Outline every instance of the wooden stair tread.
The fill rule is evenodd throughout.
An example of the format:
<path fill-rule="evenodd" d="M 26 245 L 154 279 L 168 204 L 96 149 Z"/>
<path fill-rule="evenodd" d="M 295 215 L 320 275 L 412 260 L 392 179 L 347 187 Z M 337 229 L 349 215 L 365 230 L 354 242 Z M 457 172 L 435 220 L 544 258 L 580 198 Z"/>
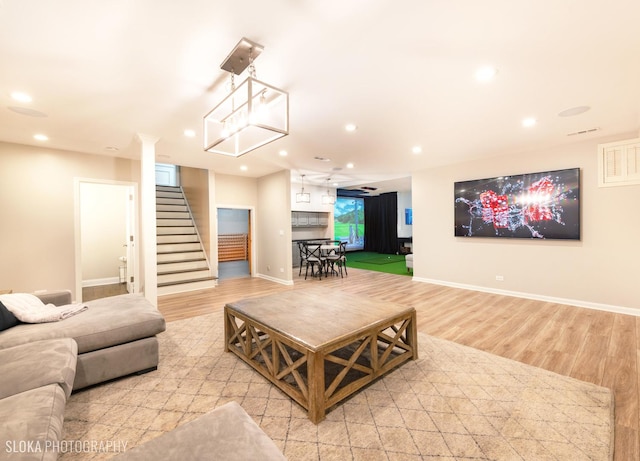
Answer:
<path fill-rule="evenodd" d="M 161 261 L 157 262 L 158 265 L 169 264 L 184 263 L 195 262 L 206 261 L 206 259 L 204 258 L 196 258 L 192 259 L 181 260 L 171 261 Z M 201 268 L 199 269 L 194 269 L 188 270 L 186 271 L 197 270 L 202 270 Z"/>
<path fill-rule="evenodd" d="M 213 281 L 217 280 L 217 277 L 209 276 L 208 277 L 194 278 L 194 279 L 166 282 L 158 283 L 158 287 L 162 287 L 169 286 L 185 284 L 196 282 L 209 281 Z"/>

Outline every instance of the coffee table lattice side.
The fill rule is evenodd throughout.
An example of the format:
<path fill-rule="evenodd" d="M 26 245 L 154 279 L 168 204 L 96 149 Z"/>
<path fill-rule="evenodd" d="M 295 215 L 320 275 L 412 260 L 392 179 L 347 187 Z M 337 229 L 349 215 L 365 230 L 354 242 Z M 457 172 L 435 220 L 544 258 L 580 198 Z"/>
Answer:
<path fill-rule="evenodd" d="M 407 360 L 417 358 L 417 335 L 415 323 L 415 311 L 409 311 L 380 323 L 365 332 L 339 338 L 320 348 L 312 350 L 275 330 L 227 307 L 225 309 L 225 326 L 226 350 L 232 352 L 246 362 L 304 408 L 308 410 L 309 417 L 315 424 L 324 419 L 326 411 L 361 388 Z"/>

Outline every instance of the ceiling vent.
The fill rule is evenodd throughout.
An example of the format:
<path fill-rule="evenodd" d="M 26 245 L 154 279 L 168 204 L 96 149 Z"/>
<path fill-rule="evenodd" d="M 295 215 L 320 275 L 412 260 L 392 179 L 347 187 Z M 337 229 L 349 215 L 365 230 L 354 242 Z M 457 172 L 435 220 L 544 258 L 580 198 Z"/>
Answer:
<path fill-rule="evenodd" d="M 342 197 L 366 197 L 368 193 L 368 192 L 362 189 L 339 189 L 341 188 L 337 189 L 337 196 Z"/>
<path fill-rule="evenodd" d="M 601 129 L 596 127 L 596 128 L 587 129 L 574 132 L 566 134 L 568 135 L 566 136 L 573 136 L 582 135 L 598 131 Z"/>

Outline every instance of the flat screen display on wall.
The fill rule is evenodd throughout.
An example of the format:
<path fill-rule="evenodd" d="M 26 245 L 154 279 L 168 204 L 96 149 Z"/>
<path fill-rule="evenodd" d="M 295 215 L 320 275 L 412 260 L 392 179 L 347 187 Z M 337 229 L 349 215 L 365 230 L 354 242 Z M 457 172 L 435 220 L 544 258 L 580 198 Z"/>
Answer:
<path fill-rule="evenodd" d="M 405 208 L 405 224 L 408 225 L 412 225 L 412 208 Z"/>
<path fill-rule="evenodd" d="M 457 182 L 454 183 L 455 207 L 455 236 L 476 237 L 500 237 L 546 239 L 580 239 L 580 168 L 516 175 Z"/>
<path fill-rule="evenodd" d="M 334 233 L 335 239 L 346 243 L 346 250 L 362 250 L 364 247 L 365 229 L 364 222 L 364 199 L 355 197 L 344 197 L 338 196 L 334 206 Z"/>

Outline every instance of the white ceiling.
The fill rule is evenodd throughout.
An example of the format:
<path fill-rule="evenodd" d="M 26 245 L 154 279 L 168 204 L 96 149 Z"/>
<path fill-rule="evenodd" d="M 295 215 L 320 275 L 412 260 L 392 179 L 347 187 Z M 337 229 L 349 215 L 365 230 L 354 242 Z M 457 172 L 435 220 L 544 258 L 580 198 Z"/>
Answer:
<path fill-rule="evenodd" d="M 306 175 L 305 181 L 323 183 L 329 177 L 343 187 L 411 176 L 411 172 L 433 166 L 536 149 L 640 130 L 640 0 L 559 0 L 551 1 L 499 0 L 230 0 L 55 0 L 0 0 L 0 141 L 36 145 L 33 134 L 48 134 L 47 147 L 98 154 L 137 158 L 136 132 L 157 137 L 157 161 L 216 170 L 221 173 L 257 177 L 283 169 Z M 290 135 L 237 159 L 202 151 L 202 117 L 222 98 L 227 73 L 219 69 L 222 62 L 243 36 L 266 47 L 256 62 L 258 78 L 290 92 Z M 473 79 L 477 67 L 490 64 L 499 68 L 494 82 L 482 85 Z M 575 117 L 558 117 L 560 111 L 585 104 L 592 109 Z M 17 89 L 33 96 L 32 103 L 18 103 L 9 97 Z M 37 111 L 47 117 L 35 117 L 8 110 L 10 106 Z M 538 119 L 535 128 L 523 128 L 520 121 L 528 115 Z M 598 127 L 596 132 L 576 137 L 566 134 Z M 350 134 L 344 130 L 345 123 L 356 123 L 358 130 Z M 196 138 L 184 137 L 184 129 L 196 130 Z M 422 145 L 421 155 L 410 152 L 413 145 Z M 329 162 L 314 160 L 316 156 L 330 158 Z"/>

